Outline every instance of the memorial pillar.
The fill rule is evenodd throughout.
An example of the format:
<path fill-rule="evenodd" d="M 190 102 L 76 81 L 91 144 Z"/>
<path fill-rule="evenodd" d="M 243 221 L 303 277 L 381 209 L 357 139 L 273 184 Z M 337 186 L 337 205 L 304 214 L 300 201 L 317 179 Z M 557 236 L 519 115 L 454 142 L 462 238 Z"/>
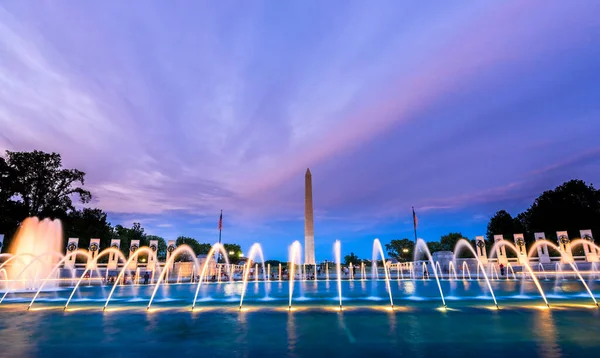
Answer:
<path fill-rule="evenodd" d="M 537 242 L 542 241 L 545 243 L 541 243 L 537 246 L 537 250 L 539 261 L 542 264 L 547 264 L 551 263 L 550 256 L 549 257 L 548 245 L 544 242 L 546 241 L 544 232 L 540 233 L 539 231 L 538 233 L 534 233 L 535 241 Z"/>
<path fill-rule="evenodd" d="M 86 268 L 90 270 L 95 270 L 97 266 L 97 262 L 95 260 L 99 253 L 100 245 L 100 239 L 98 238 L 91 238 L 89 248 L 90 256 L 87 263 Z"/>
<path fill-rule="evenodd" d="M 128 259 L 130 259 L 135 253 L 139 248 L 139 246 L 140 240 L 131 240 L 129 254 Z M 135 259 L 131 261 L 129 266 L 128 269 L 132 270 L 136 270 L 138 262 L 139 257 L 138 255 Z"/>
<path fill-rule="evenodd" d="M 77 250 L 78 248 L 78 238 L 70 238 L 68 239 L 67 248 L 67 254 L 69 254 Z M 76 256 L 78 255 L 71 255 L 65 262 L 64 267 L 65 269 L 69 269 L 71 270 L 75 268 Z"/>
<path fill-rule="evenodd" d="M 569 263 L 573 262 L 573 257 L 571 247 L 570 239 L 569 239 L 567 231 L 558 231 L 556 232 L 558 244 L 560 251 L 564 254 L 561 258 L 561 262 L 565 263 Z"/>
<path fill-rule="evenodd" d="M 484 236 L 476 236 L 476 250 L 477 256 L 483 265 L 487 265 L 488 263 L 485 241 Z"/>
<path fill-rule="evenodd" d="M 594 246 L 586 244 L 589 243 L 593 245 L 594 241 L 591 230 L 580 230 L 581 239 L 585 240 L 583 244 L 586 260 L 588 262 L 599 262 L 600 253 Z"/>
<path fill-rule="evenodd" d="M 109 261 L 108 259 L 107 269 L 110 270 L 116 270 L 118 267 L 119 254 L 112 252 L 109 255 Z M 112 239 L 111 242 L 111 248 L 113 248 L 117 250 L 120 250 L 120 239 Z"/>
<path fill-rule="evenodd" d="M 150 271 L 154 270 L 156 263 L 155 255 L 156 256 L 158 252 L 158 240 L 150 240 L 149 246 L 153 254 L 148 256 L 146 270 Z"/>
<path fill-rule="evenodd" d="M 522 265 L 528 264 L 528 257 L 526 247 L 526 245 L 523 234 L 513 234 L 515 245 L 517 249 L 517 255 L 519 264 Z"/>
<path fill-rule="evenodd" d="M 506 254 L 506 250 L 505 245 L 498 245 L 497 252 L 498 264 L 501 264 L 507 267 L 508 261 Z M 503 235 L 494 235 L 494 242 L 497 244 L 503 241 Z"/>

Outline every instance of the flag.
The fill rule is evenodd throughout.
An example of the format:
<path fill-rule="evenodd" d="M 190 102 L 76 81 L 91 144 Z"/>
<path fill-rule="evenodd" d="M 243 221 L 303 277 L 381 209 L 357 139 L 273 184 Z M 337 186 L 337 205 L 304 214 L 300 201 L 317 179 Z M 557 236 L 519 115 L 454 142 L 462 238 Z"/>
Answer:
<path fill-rule="evenodd" d="M 218 229 L 221 230 L 222 230 L 222 219 L 223 221 L 222 209 L 221 212 L 218 225 Z"/>
<path fill-rule="evenodd" d="M 414 206 L 412 209 L 413 217 L 413 221 L 415 231 L 418 225 L 418 219 L 414 210 Z"/>

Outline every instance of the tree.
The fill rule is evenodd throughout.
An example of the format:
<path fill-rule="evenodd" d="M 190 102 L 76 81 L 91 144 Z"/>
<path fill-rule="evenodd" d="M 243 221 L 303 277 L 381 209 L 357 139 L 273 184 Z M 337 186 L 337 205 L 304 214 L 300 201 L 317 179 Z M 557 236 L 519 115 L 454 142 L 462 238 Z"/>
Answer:
<path fill-rule="evenodd" d="M 506 210 L 500 210 L 491 218 L 489 223 L 488 223 L 486 235 L 486 247 L 488 252 L 494 244 L 494 235 L 503 235 L 504 239 L 512 241 L 515 234 L 523 234 L 526 242 L 531 245 L 533 238 L 527 233 L 518 216 L 514 219 Z M 516 257 L 516 253 L 512 250 L 507 248 L 506 252 L 508 257 Z"/>
<path fill-rule="evenodd" d="M 150 245 L 150 241 L 155 240 L 159 241 L 158 242 L 157 253 L 157 258 L 162 259 L 166 258 L 166 251 L 167 247 L 166 240 L 163 238 L 158 236 L 152 235 L 146 235 L 146 236 L 142 244 L 142 246 L 148 246 Z"/>
<path fill-rule="evenodd" d="M 502 234 L 506 238 L 512 238 L 514 233 L 518 233 L 525 234 L 525 229 L 522 224 L 517 218 L 513 218 L 508 212 L 504 210 L 500 210 L 491 218 L 488 224 L 487 229 L 486 236 L 488 243 L 494 244 L 494 235 Z"/>
<path fill-rule="evenodd" d="M 441 242 L 433 241 L 429 241 L 426 243 L 429 250 L 432 255 L 434 252 L 441 251 L 442 251 L 442 247 L 440 243 Z M 423 257 L 420 258 L 423 259 Z"/>
<path fill-rule="evenodd" d="M 225 249 L 228 254 L 229 260 L 229 262 L 233 264 L 237 264 L 242 256 L 242 250 L 239 244 L 224 244 L 223 245 Z"/>
<path fill-rule="evenodd" d="M 14 184 L 16 174 L 14 168 L 11 168 L 3 157 L 0 157 L 0 233 L 6 234 L 4 247 L 8 249 L 10 239 L 15 232 L 22 220 L 27 217 L 27 212 L 22 202 L 11 200 L 15 193 L 16 186 Z M 0 247 L 0 252 L 3 250 Z"/>
<path fill-rule="evenodd" d="M 63 169 L 60 155 L 56 153 L 49 154 L 40 151 L 26 152 L 16 152 L 6 151 L 6 156 L 0 159 L 0 232 L 6 234 L 4 246 L 8 247 L 13 235 L 22 221 L 29 216 L 38 216 L 41 220 L 48 217 L 64 219 L 70 211 L 74 210 L 72 198 L 77 197 L 80 202 L 85 203 L 89 202 L 91 198 L 91 193 L 76 184 L 84 184 L 85 173 L 75 169 Z"/>
<path fill-rule="evenodd" d="M 265 262 L 265 266 L 269 265 L 270 263 L 271 267 L 278 267 L 279 264 L 285 265 L 286 264 L 278 260 L 266 260 Z"/>
<path fill-rule="evenodd" d="M 350 254 L 345 256 L 344 259 L 344 263 L 345 265 L 354 264 L 352 265 L 360 264 L 361 261 L 358 256 L 356 256 L 352 251 Z"/>
<path fill-rule="evenodd" d="M 100 248 L 103 249 L 110 246 L 110 242 L 114 235 L 113 229 L 107 219 L 107 214 L 100 209 L 95 209 L 85 208 L 82 210 L 74 210 L 69 213 L 63 221 L 63 229 L 65 234 L 65 238 L 71 237 L 75 237 L 79 238 L 79 247 L 85 248 L 89 247 L 91 238 L 100 238 Z"/>
<path fill-rule="evenodd" d="M 440 241 L 440 247 L 441 251 L 454 251 L 457 242 L 464 237 L 461 232 L 452 232 L 448 234 L 441 236 Z"/>
<path fill-rule="evenodd" d="M 113 237 L 120 240 L 120 250 L 124 253 L 125 257 L 128 257 L 131 244 L 133 240 L 140 240 L 140 246 L 142 245 L 145 238 L 144 228 L 142 227 L 140 223 L 133 223 L 132 228 L 127 228 L 119 224 L 114 227 L 113 233 Z M 140 255 L 140 258 L 143 258 L 147 255 Z"/>
<path fill-rule="evenodd" d="M 210 248 L 210 244 L 201 244 L 196 240 L 190 237 L 180 236 L 176 239 L 176 246 L 187 245 L 193 250 L 196 256 L 202 254 L 208 254 Z M 181 261 L 187 262 L 192 261 L 193 258 L 186 253 L 182 253 L 179 257 Z M 208 245 L 208 248 L 205 246 Z"/>
<path fill-rule="evenodd" d="M 56 217 L 57 213 L 63 213 L 74 209 L 72 200 L 72 196 L 78 197 L 81 203 L 88 203 L 91 199 L 91 193 L 76 184 L 84 185 L 85 173 L 79 170 L 62 168 L 62 162 L 60 154 L 37 151 L 29 152 L 16 152 L 6 151 L 6 162 L 12 175 L 11 190 L 23 204 L 28 216 L 49 217 Z"/>
<path fill-rule="evenodd" d="M 394 239 L 389 243 L 385 245 L 388 256 L 395 258 L 400 262 L 412 261 L 414 256 L 414 248 L 415 244 L 414 241 L 405 238 L 401 239 Z"/>
<path fill-rule="evenodd" d="M 583 180 L 572 180 L 562 184 L 554 189 L 543 192 L 521 216 L 521 221 L 529 233 L 540 232 L 545 232 L 548 239 L 556 240 L 556 231 L 568 231 L 570 239 L 579 238 L 579 229 L 591 229 L 596 235 L 600 234 L 600 190 L 595 189 L 592 184 L 588 185 Z"/>

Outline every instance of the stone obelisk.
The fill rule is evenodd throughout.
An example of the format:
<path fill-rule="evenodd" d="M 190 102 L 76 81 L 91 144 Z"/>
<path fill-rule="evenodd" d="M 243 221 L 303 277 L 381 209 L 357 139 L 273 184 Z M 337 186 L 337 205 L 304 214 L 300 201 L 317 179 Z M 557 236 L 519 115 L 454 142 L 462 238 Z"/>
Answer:
<path fill-rule="evenodd" d="M 305 249 L 305 264 L 315 265 L 314 237 L 314 224 L 313 211 L 312 188 L 312 177 L 311 173 L 308 168 L 305 175 L 305 243 L 304 241 Z"/>

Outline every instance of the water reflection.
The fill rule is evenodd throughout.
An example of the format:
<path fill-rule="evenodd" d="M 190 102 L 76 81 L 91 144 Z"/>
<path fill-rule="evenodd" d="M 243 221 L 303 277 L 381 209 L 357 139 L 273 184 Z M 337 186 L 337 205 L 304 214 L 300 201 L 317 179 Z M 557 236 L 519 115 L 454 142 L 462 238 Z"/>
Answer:
<path fill-rule="evenodd" d="M 345 333 L 348 340 L 351 344 L 355 344 L 356 340 L 353 335 L 349 328 L 346 324 L 344 319 L 344 315 L 343 311 L 338 313 L 338 323 L 340 330 L 341 330 Z"/>
<path fill-rule="evenodd" d="M 555 358 L 562 356 L 561 349 L 557 342 L 558 337 L 554 320 L 551 309 L 547 309 L 545 310 L 540 310 L 536 317 L 534 319 L 534 324 L 537 344 L 540 357 Z"/>
<path fill-rule="evenodd" d="M 295 319 L 293 311 L 289 311 L 291 312 L 288 312 L 287 327 L 286 328 L 288 340 L 288 354 L 291 356 L 295 356 L 297 343 L 297 335 L 296 328 Z"/>

